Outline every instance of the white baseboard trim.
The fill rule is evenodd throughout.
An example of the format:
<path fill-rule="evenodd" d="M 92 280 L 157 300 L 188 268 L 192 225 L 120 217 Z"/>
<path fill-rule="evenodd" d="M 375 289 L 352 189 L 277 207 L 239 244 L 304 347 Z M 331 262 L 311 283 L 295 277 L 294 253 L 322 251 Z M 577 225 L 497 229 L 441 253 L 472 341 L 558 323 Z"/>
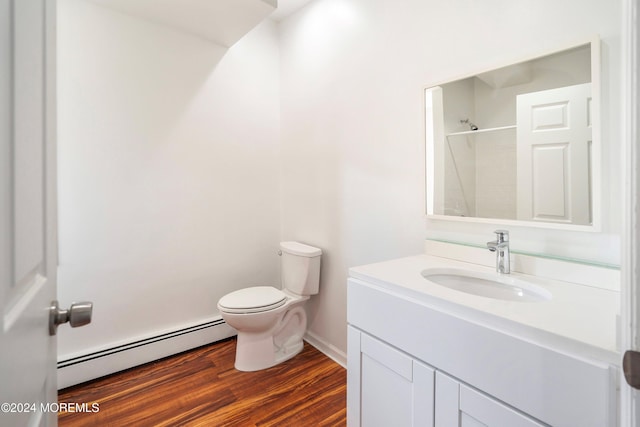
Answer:
<path fill-rule="evenodd" d="M 324 340 L 313 333 L 309 331 L 307 331 L 303 339 L 310 344 L 346 369 L 347 365 L 347 354 L 334 346 L 328 343 Z"/>
<path fill-rule="evenodd" d="M 174 331 L 145 338 L 111 348 L 59 361 L 57 367 L 58 389 L 64 388 L 114 373 L 185 351 L 236 335 L 236 331 L 228 325 L 220 318 L 178 329 Z"/>

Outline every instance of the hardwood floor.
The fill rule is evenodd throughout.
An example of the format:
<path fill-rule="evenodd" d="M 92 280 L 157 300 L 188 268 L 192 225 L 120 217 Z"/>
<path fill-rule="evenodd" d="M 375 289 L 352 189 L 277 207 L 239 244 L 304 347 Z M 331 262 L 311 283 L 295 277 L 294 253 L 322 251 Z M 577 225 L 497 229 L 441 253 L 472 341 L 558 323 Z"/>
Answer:
<path fill-rule="evenodd" d="M 266 370 L 254 372 L 241 372 L 234 369 L 235 339 L 230 339 L 59 391 L 59 403 L 99 403 L 99 412 L 60 412 L 59 426 L 248 426 L 346 426 L 346 370 L 313 347 L 306 343 L 302 352 L 291 360 Z"/>

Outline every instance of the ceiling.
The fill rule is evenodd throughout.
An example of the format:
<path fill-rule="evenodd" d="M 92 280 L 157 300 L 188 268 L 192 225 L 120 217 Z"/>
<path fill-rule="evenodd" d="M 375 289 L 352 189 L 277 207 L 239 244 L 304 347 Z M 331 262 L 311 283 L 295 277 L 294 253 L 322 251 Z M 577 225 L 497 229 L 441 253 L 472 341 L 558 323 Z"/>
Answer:
<path fill-rule="evenodd" d="M 231 46 L 259 23 L 268 17 L 275 9 L 276 0 L 89 0 L 105 7 L 133 16 L 164 25 L 198 36 L 226 47 Z"/>
<path fill-rule="evenodd" d="M 301 8 L 313 0 L 278 0 L 278 6 L 276 11 L 270 15 L 270 19 L 271 18 L 277 21 L 281 21 Z"/>
<path fill-rule="evenodd" d="M 198 36 L 226 47 L 230 47 L 243 36 L 266 18 L 271 18 L 277 21 L 282 20 L 304 6 L 312 0 L 89 0 L 89 1 L 126 14 L 168 26 Z"/>

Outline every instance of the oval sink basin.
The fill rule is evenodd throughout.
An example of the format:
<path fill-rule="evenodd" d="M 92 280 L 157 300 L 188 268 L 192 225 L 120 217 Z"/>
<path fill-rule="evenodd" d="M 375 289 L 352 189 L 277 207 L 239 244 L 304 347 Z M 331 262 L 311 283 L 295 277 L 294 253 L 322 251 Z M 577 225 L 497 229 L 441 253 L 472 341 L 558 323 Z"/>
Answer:
<path fill-rule="evenodd" d="M 489 298 L 512 301 L 529 302 L 538 302 L 547 301 L 552 298 L 552 294 L 543 288 L 521 279 L 508 275 L 501 275 L 460 269 L 440 268 L 427 269 L 422 271 L 422 276 L 429 281 L 442 286 L 458 291 Z"/>

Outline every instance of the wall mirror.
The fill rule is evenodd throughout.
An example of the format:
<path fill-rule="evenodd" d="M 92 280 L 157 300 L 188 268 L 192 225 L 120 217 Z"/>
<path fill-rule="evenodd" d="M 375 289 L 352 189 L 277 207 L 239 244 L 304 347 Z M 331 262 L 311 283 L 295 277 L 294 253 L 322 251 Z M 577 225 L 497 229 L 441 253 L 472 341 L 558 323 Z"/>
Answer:
<path fill-rule="evenodd" d="M 599 40 L 593 40 L 538 57 L 429 87 L 425 91 L 427 178 L 427 213 L 430 217 L 453 220 L 510 223 L 514 221 L 543 227 L 593 229 L 597 227 L 600 173 L 599 96 Z"/>

